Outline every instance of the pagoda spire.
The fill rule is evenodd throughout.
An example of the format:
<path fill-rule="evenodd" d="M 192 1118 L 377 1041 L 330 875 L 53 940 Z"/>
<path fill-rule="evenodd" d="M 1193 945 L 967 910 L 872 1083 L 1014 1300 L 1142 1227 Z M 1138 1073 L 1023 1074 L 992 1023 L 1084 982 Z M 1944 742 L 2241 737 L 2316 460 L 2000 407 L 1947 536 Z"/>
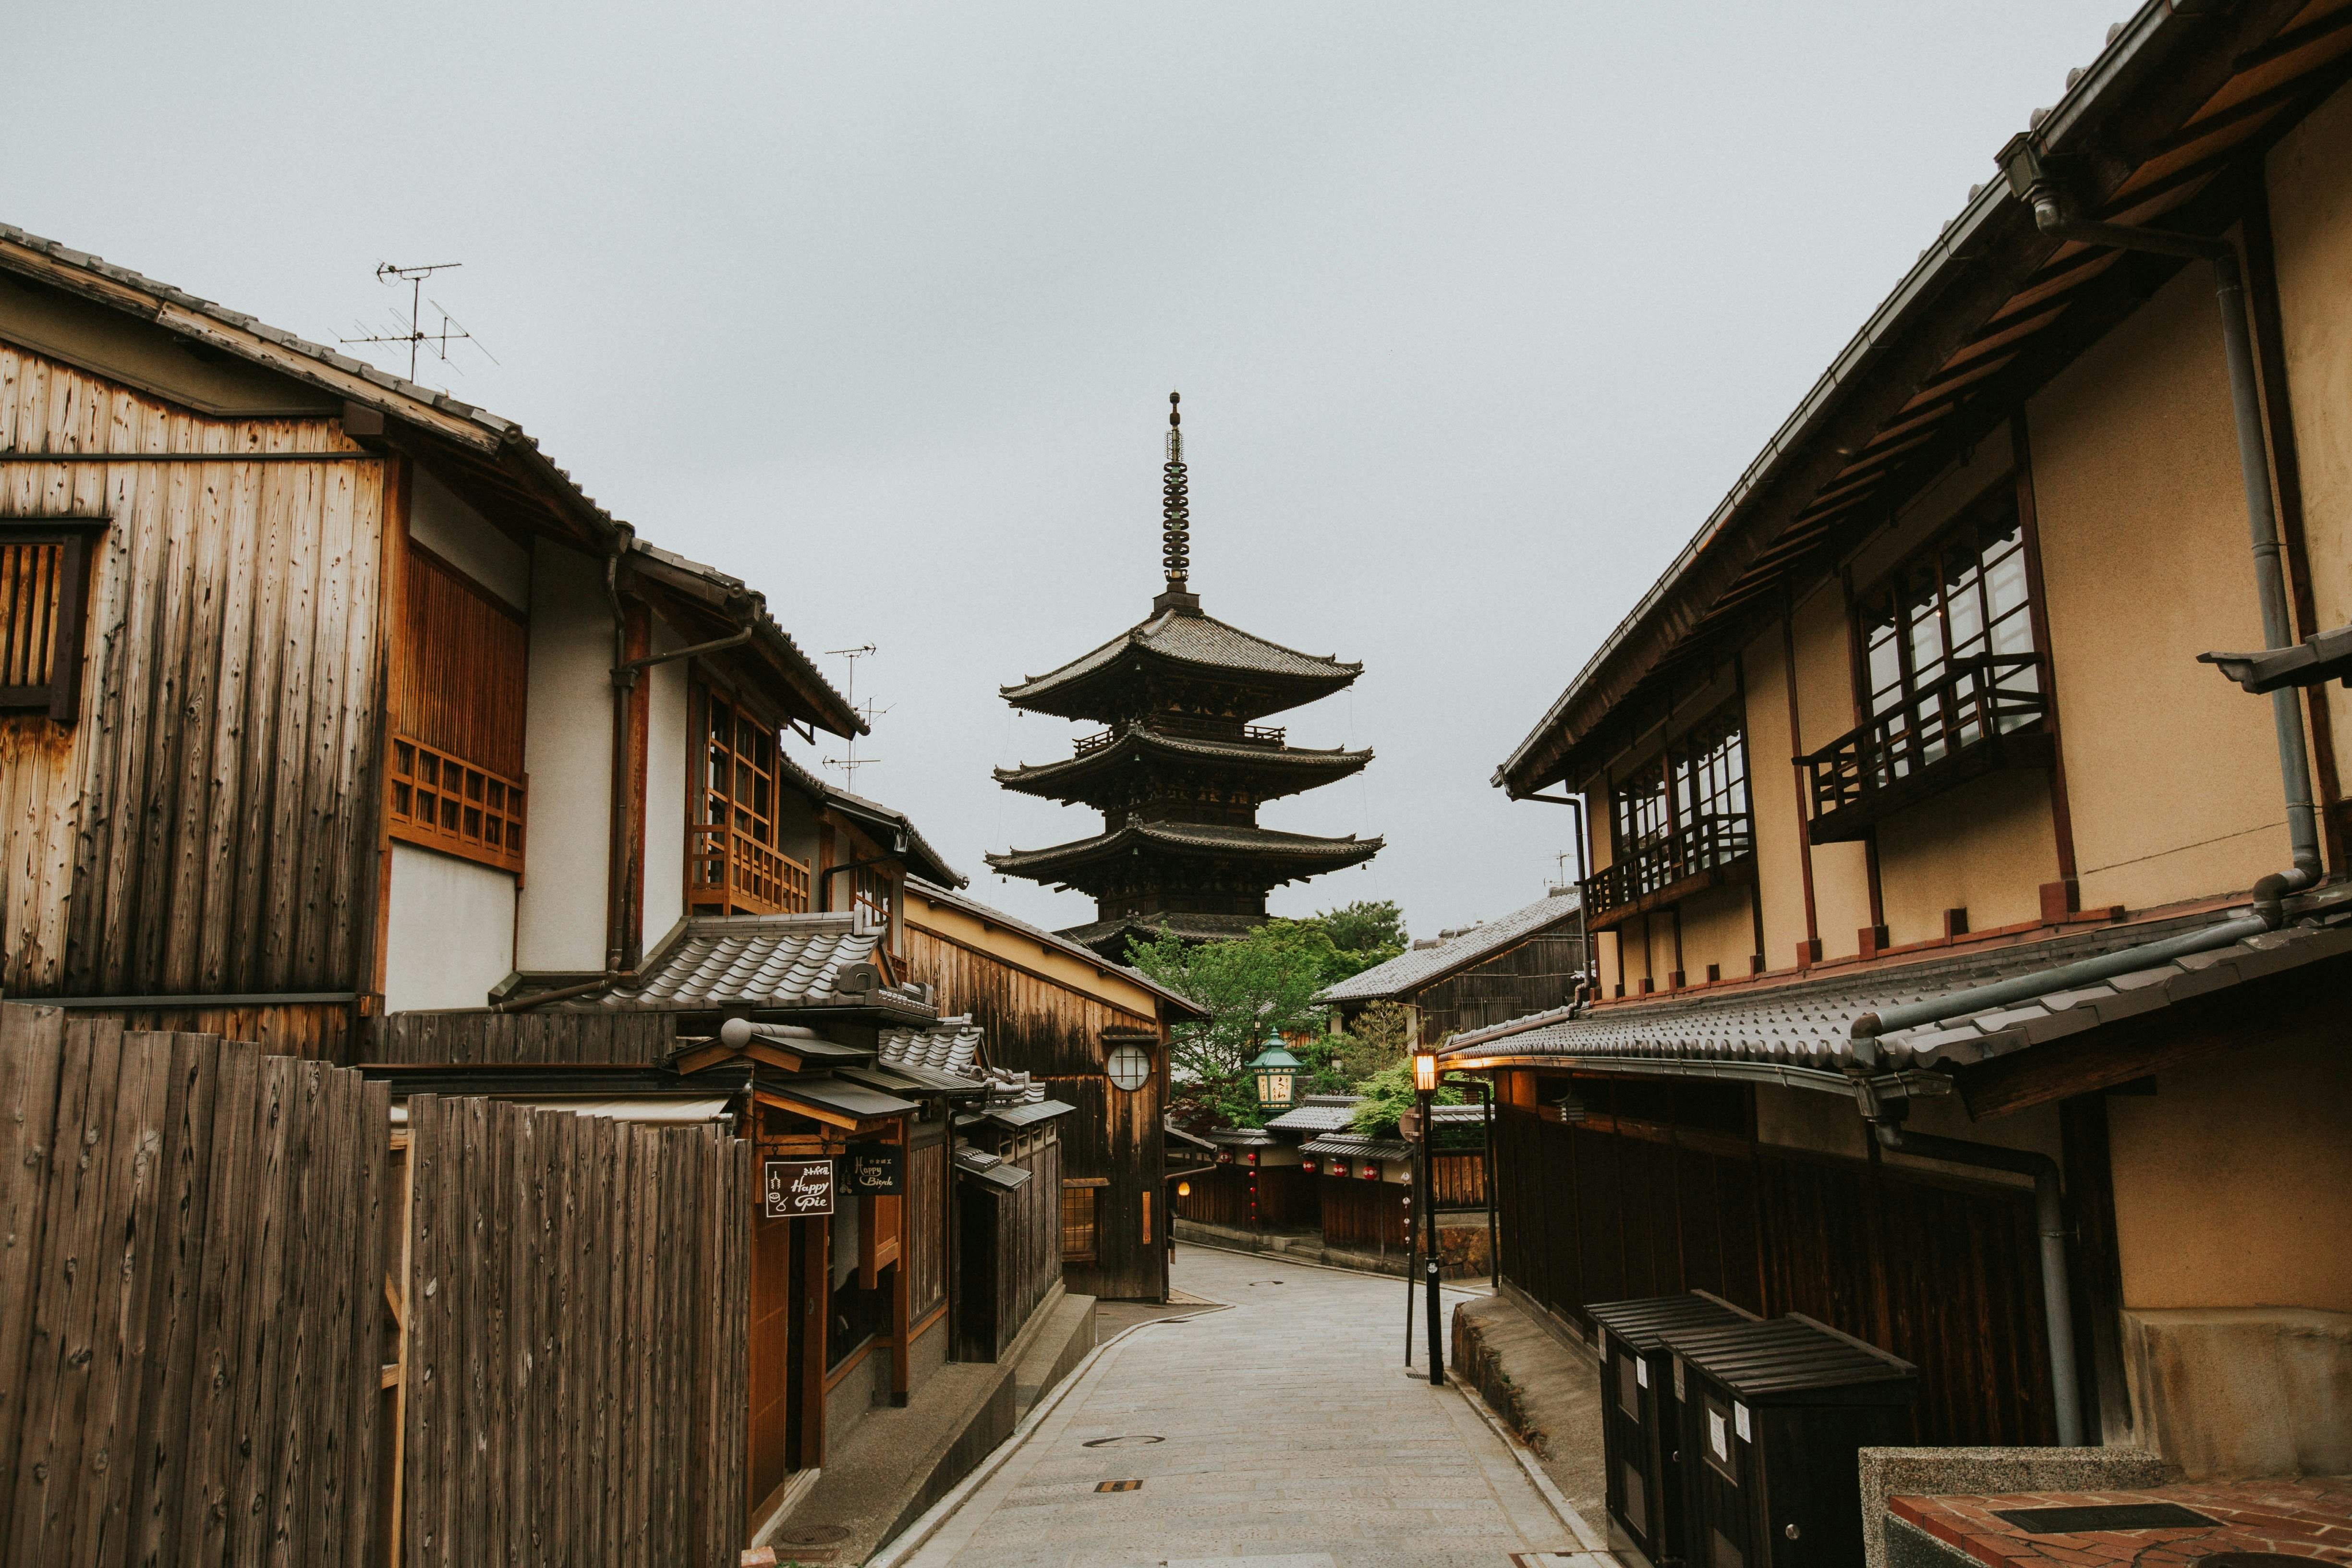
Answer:
<path fill-rule="evenodd" d="M 1166 443 L 1167 458 L 1163 468 L 1163 562 L 1166 576 L 1166 590 L 1152 602 L 1155 612 L 1171 609 L 1199 610 L 1199 598 L 1188 590 L 1189 555 L 1189 488 L 1181 426 L 1180 394 L 1171 391 L 1169 429 Z"/>

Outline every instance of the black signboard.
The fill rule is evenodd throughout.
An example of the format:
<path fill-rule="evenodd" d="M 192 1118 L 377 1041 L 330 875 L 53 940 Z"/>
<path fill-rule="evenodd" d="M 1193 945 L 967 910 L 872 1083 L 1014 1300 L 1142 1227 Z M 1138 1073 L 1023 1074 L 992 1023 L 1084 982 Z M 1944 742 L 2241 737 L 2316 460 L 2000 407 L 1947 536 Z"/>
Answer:
<path fill-rule="evenodd" d="M 902 1152 L 897 1144 L 856 1144 L 850 1147 L 844 1163 L 843 1179 L 851 1194 L 861 1197 L 902 1195 L 904 1191 Z"/>
<path fill-rule="evenodd" d="M 763 1162 L 763 1212 L 766 1218 L 823 1217 L 833 1214 L 835 1206 L 835 1168 L 832 1160 L 771 1160 Z"/>

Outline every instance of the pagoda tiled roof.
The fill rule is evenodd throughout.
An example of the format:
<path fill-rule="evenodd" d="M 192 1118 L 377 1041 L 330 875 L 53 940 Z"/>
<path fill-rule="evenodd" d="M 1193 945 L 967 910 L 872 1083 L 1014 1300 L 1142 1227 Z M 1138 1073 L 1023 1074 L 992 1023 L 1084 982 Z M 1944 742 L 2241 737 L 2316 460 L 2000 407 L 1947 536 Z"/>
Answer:
<path fill-rule="evenodd" d="M 1091 676 L 1108 671 L 1123 655 L 1137 652 L 1205 679 L 1271 679 L 1281 684 L 1308 688 L 1316 697 L 1349 685 L 1361 673 L 1362 665 L 1306 654 L 1254 636 L 1193 609 L 1168 608 L 1055 670 L 1000 689 L 1003 699 L 1013 706 L 1076 717 L 1088 717 L 1084 691 Z"/>
<path fill-rule="evenodd" d="M 1270 870 L 1280 869 L 1279 880 L 1339 868 L 1371 858 L 1385 845 L 1381 837 L 1321 837 L 1250 826 L 1158 821 L 1130 822 L 1117 830 L 1049 847 L 986 856 L 990 867 L 1001 874 L 1046 879 L 1101 859 L 1145 847 L 1191 857 L 1228 857 L 1259 862 Z"/>
<path fill-rule="evenodd" d="M 1061 930 L 1057 936 L 1122 963 L 1130 941 L 1152 942 L 1165 932 L 1191 942 L 1239 939 L 1266 922 L 1267 917 L 1258 914 L 1171 912 L 1104 919 Z"/>
<path fill-rule="evenodd" d="M 1152 728 L 1148 721 L 1132 721 L 1111 741 L 1066 760 L 994 770 L 994 777 L 1003 787 L 1052 797 L 1073 793 L 1088 779 L 1143 757 L 1224 765 L 1236 769 L 1261 769 L 1286 775 L 1272 797 L 1318 786 L 1358 771 L 1373 760 L 1372 750 L 1310 749 L 1259 742 L 1211 741 L 1167 734 Z"/>

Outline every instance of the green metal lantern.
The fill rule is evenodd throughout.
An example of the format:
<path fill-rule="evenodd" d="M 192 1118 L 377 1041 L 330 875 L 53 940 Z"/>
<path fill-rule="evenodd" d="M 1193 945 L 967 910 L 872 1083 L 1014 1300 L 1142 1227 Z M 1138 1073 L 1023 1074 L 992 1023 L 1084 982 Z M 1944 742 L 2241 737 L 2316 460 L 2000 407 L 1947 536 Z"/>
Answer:
<path fill-rule="evenodd" d="M 1269 1110 L 1289 1110 L 1294 1101 L 1297 1074 L 1303 1064 L 1284 1047 L 1279 1034 L 1272 1034 L 1265 1048 L 1247 1065 L 1255 1080 L 1256 1094 L 1261 1108 Z"/>

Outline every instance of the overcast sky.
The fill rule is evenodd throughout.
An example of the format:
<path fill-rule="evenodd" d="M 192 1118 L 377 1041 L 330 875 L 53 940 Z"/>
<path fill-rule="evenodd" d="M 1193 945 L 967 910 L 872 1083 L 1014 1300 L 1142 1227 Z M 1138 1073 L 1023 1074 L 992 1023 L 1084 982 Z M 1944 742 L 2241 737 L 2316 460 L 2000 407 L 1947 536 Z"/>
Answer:
<path fill-rule="evenodd" d="M 1994 150 L 2095 54 L 2125 0 L 1697 4 L 755 5 L 307 4 L 38 6 L 9 18 L 10 55 L 47 83 L 12 121 L 0 217 L 323 342 L 383 327 L 397 297 L 371 276 L 378 262 L 464 262 L 427 289 L 490 348 L 420 376 L 520 422 L 604 504 L 650 540 L 749 579 L 807 650 L 874 643 L 856 688 L 883 705 L 856 789 L 906 808 L 983 900 L 1051 926 L 1093 919 L 1091 900 L 987 875 L 982 852 L 1084 837 L 1099 818 L 996 790 L 990 767 L 1062 755 L 1079 727 L 1005 710 L 996 688 L 1076 657 L 1143 616 L 1158 584 L 1159 468 L 1167 392 L 1182 390 L 1193 487 L 1193 584 L 1210 613 L 1276 641 L 1367 666 L 1355 689 L 1284 719 L 1297 743 L 1376 747 L 1368 773 L 1265 810 L 1268 826 L 1388 839 L 1370 865 L 1275 893 L 1276 913 L 1394 898 L 1422 935 L 1539 898 L 1570 839 L 1568 812 L 1505 800 L 1487 780 L 1992 163 Z"/>

